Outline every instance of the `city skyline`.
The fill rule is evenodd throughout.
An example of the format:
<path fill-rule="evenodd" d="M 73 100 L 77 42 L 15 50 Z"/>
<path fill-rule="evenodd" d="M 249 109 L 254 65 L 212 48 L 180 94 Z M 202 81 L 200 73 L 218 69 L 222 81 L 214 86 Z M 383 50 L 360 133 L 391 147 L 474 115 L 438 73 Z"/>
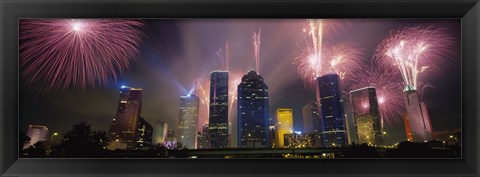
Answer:
<path fill-rule="evenodd" d="M 187 42 L 177 49 L 176 44 L 163 48 L 154 42 L 155 37 L 148 38 L 141 50 L 142 56 L 132 67 L 116 84 L 111 84 L 104 88 L 100 87 L 93 89 L 88 88 L 84 92 L 72 90 L 60 91 L 58 95 L 47 93 L 38 95 L 34 86 L 22 87 L 21 100 L 21 109 L 33 111 L 21 113 L 21 126 L 28 124 L 38 124 L 47 125 L 52 131 L 61 132 L 68 130 L 73 123 L 84 121 L 91 123 L 96 128 L 108 131 L 109 122 L 105 125 L 114 116 L 115 108 L 115 102 L 110 102 L 115 96 L 118 101 L 118 88 L 122 85 L 143 88 L 148 98 L 143 105 L 142 112 L 148 112 L 140 115 L 152 123 L 158 120 L 164 121 L 174 126 L 178 115 L 171 114 L 173 108 L 168 106 L 158 106 L 167 104 L 178 105 L 170 98 L 189 94 L 196 78 L 200 75 L 205 75 L 212 71 L 222 69 L 214 54 L 217 48 L 221 48 L 226 40 L 236 44 L 232 49 L 231 64 L 230 69 L 245 74 L 250 70 L 255 70 L 255 64 L 250 36 L 261 28 L 262 39 L 260 57 L 260 67 L 266 83 L 270 87 L 269 94 L 272 98 L 270 108 L 270 118 L 274 116 L 273 111 L 278 108 L 287 107 L 293 109 L 294 130 L 303 131 L 302 107 L 316 97 L 313 90 L 303 87 L 303 83 L 294 72 L 288 72 L 292 66 L 283 63 L 292 62 L 297 49 L 278 41 L 283 38 L 279 35 L 289 31 L 298 30 L 301 35 L 302 29 L 294 23 L 302 24 L 302 20 L 261 20 L 251 22 L 244 20 L 237 22 L 206 20 L 206 24 L 219 28 L 225 33 L 225 28 L 240 34 L 232 35 L 223 34 L 223 36 L 236 36 L 236 38 L 222 37 L 214 42 L 217 45 L 205 46 L 191 44 Z M 215 38 L 214 34 L 200 30 L 211 27 L 202 25 L 195 21 L 185 21 L 177 22 L 173 20 L 162 22 L 147 21 L 147 35 L 154 25 L 166 27 L 165 32 L 170 28 L 179 29 L 184 32 L 185 36 L 177 34 L 177 38 L 164 34 L 155 34 L 164 37 L 163 44 L 169 44 L 165 38 L 175 41 L 182 38 L 186 41 L 190 38 L 202 41 L 209 41 Z M 447 116 L 455 116 L 455 110 L 445 114 L 442 108 L 432 95 L 426 94 L 424 97 L 429 106 L 432 117 L 445 117 L 432 120 L 434 127 L 437 131 L 458 128 L 460 124 L 460 119 L 451 118 Z M 373 24 L 390 24 L 391 28 L 380 30 L 386 35 L 389 31 L 413 24 L 422 24 L 427 22 L 419 22 L 403 20 L 406 24 L 392 24 L 385 20 L 365 20 Z M 278 52 L 277 46 L 282 49 L 291 48 L 289 57 L 280 57 L 276 60 L 273 54 Z M 179 61 L 171 59 L 167 56 L 176 56 L 171 50 L 181 50 L 188 59 Z M 154 54 L 148 48 L 157 48 L 166 53 L 145 60 Z M 459 32 L 459 27 L 454 27 L 458 22 L 449 20 L 451 30 Z M 459 74 L 446 81 L 447 85 L 458 82 Z M 71 105 L 59 105 L 69 99 L 80 101 Z M 56 126 L 52 117 L 84 117 L 80 118 L 58 118 L 60 123 Z M 437 84 L 437 93 L 446 93 L 441 84 Z M 164 88 L 175 92 L 166 94 L 157 92 Z M 245 23 L 248 29 L 235 30 L 237 26 Z M 200 35 L 188 27 L 194 27 L 207 35 Z M 354 36 L 354 28 L 346 28 L 347 33 Z M 403 122 L 401 116 L 396 124 L 403 129 Z M 273 33 L 278 26 L 286 28 L 281 32 Z M 42 102 L 48 105 L 57 105 L 42 110 Z M 301 42 L 301 37 L 284 37 L 289 41 L 298 38 Z M 197 57 L 187 48 L 203 55 Z M 186 72 L 186 74 L 175 74 L 176 70 Z M 349 25 L 359 25 L 353 19 Z M 188 69 L 181 69 L 183 64 L 189 65 Z M 83 107 L 85 112 L 80 111 L 75 107 Z M 202 127 L 205 123 L 199 121 L 198 126 Z M 378 38 L 376 44 L 387 35 Z M 94 108 L 102 104 L 105 108 Z M 148 85 L 151 80 L 156 84 Z M 432 20 L 427 23 L 439 23 Z M 198 58 L 207 58 L 207 62 Z M 272 79 L 276 76 L 283 79 Z M 454 71 L 460 71 L 458 66 Z M 293 89 L 297 92 L 287 92 Z M 278 61 L 281 65 L 273 64 Z M 456 62 L 460 63 L 459 57 Z M 442 128 L 436 129 L 437 125 Z M 234 67 L 241 65 L 244 67 Z M 32 97 L 27 95 L 37 95 Z M 269 23 L 262 24 L 265 21 Z M 341 36 L 337 38 L 346 38 Z M 275 33 L 276 37 L 272 37 Z M 167 81 L 162 82 L 156 80 Z"/>

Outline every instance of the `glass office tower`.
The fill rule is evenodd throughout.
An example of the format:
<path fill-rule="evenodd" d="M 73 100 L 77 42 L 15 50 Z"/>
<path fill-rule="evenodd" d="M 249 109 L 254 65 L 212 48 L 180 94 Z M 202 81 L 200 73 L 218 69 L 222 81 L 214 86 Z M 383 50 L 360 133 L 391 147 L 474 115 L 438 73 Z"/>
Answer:
<path fill-rule="evenodd" d="M 281 109 L 277 109 L 276 114 L 277 118 L 277 122 L 275 130 L 276 132 L 276 139 L 277 137 L 276 143 L 276 147 L 280 148 L 285 147 L 285 143 L 284 138 L 285 140 L 285 135 L 292 134 L 293 132 L 293 110 L 288 108 L 279 108 Z"/>
<path fill-rule="evenodd" d="M 194 95 L 186 95 L 180 97 L 179 115 L 178 126 L 178 141 L 182 143 L 184 147 L 186 147 L 189 149 L 197 149 L 197 131 L 199 104 L 199 98 Z"/>
<path fill-rule="evenodd" d="M 329 74 L 316 78 L 316 90 L 317 102 L 319 103 L 320 121 L 320 131 L 322 146 L 327 147 L 331 147 L 344 146 L 348 145 L 348 137 L 346 129 L 346 121 L 344 112 L 343 99 L 342 100 L 340 77 L 336 74 Z"/>
<path fill-rule="evenodd" d="M 264 83 L 263 78 L 254 71 L 250 71 L 248 74 L 243 76 L 242 81 L 238 86 L 237 114 L 238 128 L 238 148 L 261 148 L 269 146 L 269 118 L 268 95 L 268 86 Z"/>
<path fill-rule="evenodd" d="M 229 74 L 227 71 L 212 71 L 210 77 L 210 88 L 209 121 L 210 144 L 210 148 L 229 148 L 228 113 L 228 96 Z"/>
<path fill-rule="evenodd" d="M 373 87 L 368 87 L 359 89 L 350 91 L 350 99 L 352 107 L 355 128 L 356 132 L 357 140 L 359 144 L 378 145 L 383 145 L 382 131 L 381 126 L 381 118 L 379 112 L 379 108 L 376 93 L 376 89 Z"/>
<path fill-rule="evenodd" d="M 110 144 L 108 148 L 112 150 L 117 149 L 135 149 L 136 145 L 136 135 L 139 119 L 140 119 L 142 102 L 142 88 L 133 88 L 122 86 L 120 93 L 120 98 L 118 102 L 117 113 L 112 122 L 109 133 L 110 140 Z"/>

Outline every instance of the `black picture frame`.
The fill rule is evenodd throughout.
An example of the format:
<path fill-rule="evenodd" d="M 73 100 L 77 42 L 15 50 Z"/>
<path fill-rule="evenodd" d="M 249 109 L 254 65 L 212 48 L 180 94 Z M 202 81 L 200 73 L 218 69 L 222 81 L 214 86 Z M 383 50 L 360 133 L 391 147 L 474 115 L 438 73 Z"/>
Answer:
<path fill-rule="evenodd" d="M 143 0 L 139 1 L 131 0 L 126 1 L 112 0 L 37 0 L 0 0 L 0 9 L 1 68 L 0 77 L 0 149 L 0 172 L 2 176 L 164 176 L 337 176 L 479 176 L 479 170 L 479 90 L 479 43 L 480 5 L 478 0 L 337 0 L 314 1 L 310 0 L 238 0 L 163 0 L 159 1 Z M 18 83 L 18 18 L 66 18 L 462 18 L 462 26 L 462 159 L 346 159 L 324 160 L 302 159 L 154 159 L 18 159 Z"/>

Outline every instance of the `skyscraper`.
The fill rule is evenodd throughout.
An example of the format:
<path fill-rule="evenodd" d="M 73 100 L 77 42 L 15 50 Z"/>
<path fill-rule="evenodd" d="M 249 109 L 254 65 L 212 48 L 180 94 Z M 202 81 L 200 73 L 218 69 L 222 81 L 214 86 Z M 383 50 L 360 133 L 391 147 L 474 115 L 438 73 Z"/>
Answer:
<path fill-rule="evenodd" d="M 377 98 L 376 93 L 376 89 L 373 87 L 367 87 L 359 89 L 350 91 L 350 97 L 355 125 L 357 140 L 359 144 L 380 145 L 384 145 L 382 136 L 381 123 Z"/>
<path fill-rule="evenodd" d="M 340 146 L 344 146 L 348 145 L 348 140 L 346 128 L 346 118 L 345 120 L 343 101 L 341 92 L 340 79 L 337 74 L 329 74 L 316 78 L 316 90 L 317 102 L 319 103 L 320 121 L 320 132 L 322 144 L 325 147 Z"/>
<path fill-rule="evenodd" d="M 133 88 L 122 86 L 120 93 L 120 98 L 118 102 L 118 106 L 116 116 L 113 118 L 109 133 L 110 140 L 110 144 L 108 148 L 112 150 L 117 149 L 135 149 L 136 145 L 136 135 L 138 124 L 140 117 L 141 113 L 142 95 L 142 88 Z"/>
<path fill-rule="evenodd" d="M 228 140 L 229 142 L 228 119 L 228 96 L 229 74 L 227 71 L 211 71 L 210 88 L 209 122 L 210 142 L 210 148 L 225 148 L 229 147 Z"/>
<path fill-rule="evenodd" d="M 277 109 L 276 113 L 277 117 L 277 122 L 276 127 L 275 129 L 277 134 L 276 137 L 277 138 L 276 143 L 276 147 L 283 147 L 285 146 L 284 139 L 286 134 L 292 134 L 293 132 L 293 111 L 292 109 L 284 108 L 280 108 L 282 109 Z"/>
<path fill-rule="evenodd" d="M 134 149 L 141 150 L 147 150 L 152 145 L 153 127 L 142 117 L 141 116 L 138 122 L 138 125 L 136 133 L 136 148 Z"/>
<path fill-rule="evenodd" d="M 413 139 L 412 141 L 417 142 L 421 142 L 428 141 L 433 139 L 432 132 L 430 117 L 428 113 L 428 108 L 424 102 L 420 102 L 419 98 L 418 93 L 412 86 L 406 86 L 404 90 L 405 105 L 406 109 L 406 114 Z M 407 132 L 408 134 L 408 129 Z"/>
<path fill-rule="evenodd" d="M 237 114 L 238 128 L 238 148 L 248 148 L 269 147 L 269 129 L 268 127 L 269 123 L 268 90 L 268 86 L 264 83 L 263 78 L 254 71 L 251 71 L 242 77 L 242 82 L 238 86 L 238 97 L 237 104 L 238 110 Z"/>
<path fill-rule="evenodd" d="M 163 145 L 166 138 L 167 137 L 168 125 L 167 123 L 157 120 L 155 124 L 153 135 L 153 142 L 155 145 L 160 144 L 162 144 Z"/>
<path fill-rule="evenodd" d="M 28 128 L 26 135 L 30 138 L 30 140 L 28 144 L 25 144 L 23 148 L 25 149 L 33 145 L 38 142 L 45 142 L 47 138 L 49 132 L 47 127 L 42 125 L 29 125 Z"/>
<path fill-rule="evenodd" d="M 316 102 L 317 101 L 311 101 L 302 108 L 303 124 L 303 133 L 315 133 L 320 132 L 320 119 L 319 121 L 320 116 L 318 110 L 318 106 Z"/>
<path fill-rule="evenodd" d="M 210 125 L 206 124 L 204 125 L 203 125 L 201 134 L 202 135 L 198 138 L 199 140 L 198 144 L 199 142 L 198 148 L 203 149 L 209 148 L 209 143 L 210 145 L 209 140 L 210 140 L 209 136 L 210 136 L 209 130 L 209 126 Z"/>
<path fill-rule="evenodd" d="M 180 96 L 179 118 L 178 125 L 179 136 L 178 137 L 180 142 L 186 147 L 190 149 L 197 149 L 197 131 L 199 104 L 199 97 L 193 95 Z"/>
<path fill-rule="evenodd" d="M 320 147 L 321 145 L 320 122 L 320 115 L 318 109 L 318 105 L 316 101 L 312 101 L 308 103 L 302 108 L 303 124 L 303 133 L 310 134 L 312 135 L 313 141 L 314 142 L 313 146 L 316 147 Z"/>

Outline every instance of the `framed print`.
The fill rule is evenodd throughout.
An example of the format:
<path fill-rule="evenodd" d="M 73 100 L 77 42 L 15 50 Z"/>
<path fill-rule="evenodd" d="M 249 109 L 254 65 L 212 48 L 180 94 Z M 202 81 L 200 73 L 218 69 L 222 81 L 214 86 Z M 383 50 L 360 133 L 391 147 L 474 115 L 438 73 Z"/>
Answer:
<path fill-rule="evenodd" d="M 109 175 L 146 176 L 382 176 L 478 176 L 478 169 L 479 15 L 478 1 L 334 1 L 201 1 L 1 1 L 1 64 L 1 176 L 96 176 Z"/>

